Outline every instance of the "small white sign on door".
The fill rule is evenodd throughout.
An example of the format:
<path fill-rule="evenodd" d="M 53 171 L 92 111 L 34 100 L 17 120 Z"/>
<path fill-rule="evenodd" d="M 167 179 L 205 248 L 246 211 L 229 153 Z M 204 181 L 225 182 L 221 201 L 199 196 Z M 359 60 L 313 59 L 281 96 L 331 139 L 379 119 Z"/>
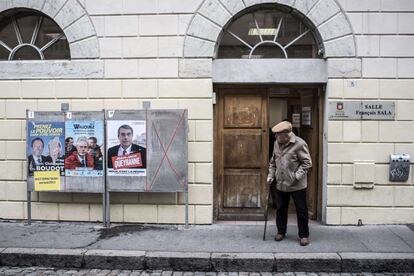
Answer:
<path fill-rule="evenodd" d="M 309 126 L 311 126 L 311 107 L 307 106 L 308 107 L 302 107 L 302 125 Z"/>
<path fill-rule="evenodd" d="M 302 114 L 298 113 L 293 113 L 292 116 L 292 126 L 296 128 L 299 128 L 300 126 L 300 120 L 301 122 L 300 115 Z"/>

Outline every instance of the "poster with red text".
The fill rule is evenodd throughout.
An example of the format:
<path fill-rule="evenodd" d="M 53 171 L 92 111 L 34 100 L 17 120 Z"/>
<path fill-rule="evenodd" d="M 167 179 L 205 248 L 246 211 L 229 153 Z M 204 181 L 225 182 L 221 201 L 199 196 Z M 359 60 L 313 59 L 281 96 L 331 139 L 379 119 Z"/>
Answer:
<path fill-rule="evenodd" d="M 129 121 L 119 120 L 107 121 L 107 160 L 108 176 L 146 176 L 146 121 L 144 120 Z"/>

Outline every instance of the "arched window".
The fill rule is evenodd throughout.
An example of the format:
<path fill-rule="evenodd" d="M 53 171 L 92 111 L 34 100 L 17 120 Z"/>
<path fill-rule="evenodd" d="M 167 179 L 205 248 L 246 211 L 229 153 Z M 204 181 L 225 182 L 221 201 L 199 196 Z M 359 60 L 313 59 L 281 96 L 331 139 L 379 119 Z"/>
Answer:
<path fill-rule="evenodd" d="M 70 59 L 70 53 L 68 41 L 62 30 L 52 19 L 45 15 L 35 11 L 18 9 L 6 12 L 0 15 L 0 60 L 37 60 Z"/>
<path fill-rule="evenodd" d="M 299 14 L 295 13 L 290 9 L 276 8 L 273 6 L 261 6 L 240 15 L 224 28 L 221 41 L 218 49 L 217 58 L 321 58 L 323 55 L 322 44 L 317 42 L 316 33 L 310 23 L 301 18 Z"/>

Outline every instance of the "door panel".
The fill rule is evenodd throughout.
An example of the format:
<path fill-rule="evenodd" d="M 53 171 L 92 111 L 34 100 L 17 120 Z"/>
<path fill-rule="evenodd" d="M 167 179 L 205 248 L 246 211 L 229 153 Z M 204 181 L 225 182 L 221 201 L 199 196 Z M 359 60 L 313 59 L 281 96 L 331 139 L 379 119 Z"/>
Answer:
<path fill-rule="evenodd" d="M 261 175 L 257 170 L 248 170 L 226 169 L 224 172 L 224 197 L 223 208 L 260 208 L 260 191 L 256 187 L 260 187 Z"/>
<path fill-rule="evenodd" d="M 249 127 L 261 128 L 262 124 L 262 112 L 261 114 L 262 96 L 260 95 L 249 95 L 247 94 L 242 96 L 239 94 L 224 95 L 224 107 L 225 105 L 224 114 L 224 127 L 227 128 L 235 127 L 236 128 L 251 128 Z"/>
<path fill-rule="evenodd" d="M 243 168 L 260 168 L 263 162 L 262 152 L 263 148 L 262 142 L 263 138 L 262 131 L 260 130 L 255 130 L 251 131 L 245 130 L 239 130 L 235 131 L 232 130 L 228 131 L 224 131 L 223 135 L 224 151 L 225 151 L 224 158 L 224 167 L 234 168 L 238 167 Z"/>
<path fill-rule="evenodd" d="M 219 219 L 262 219 L 264 210 L 262 204 L 266 197 L 266 177 L 268 158 L 268 148 L 267 141 L 268 137 L 267 106 L 268 97 L 266 89 L 219 89 L 218 93 L 217 114 L 216 139 L 215 152 L 217 168 L 217 205 L 218 210 L 217 215 Z"/>
<path fill-rule="evenodd" d="M 317 89 L 311 90 L 303 89 L 305 90 L 300 91 L 301 96 L 302 118 L 305 112 L 305 117 L 311 120 L 309 125 L 303 125 L 303 120 L 301 127 L 301 137 L 307 142 L 311 156 L 312 162 L 313 165 L 308 174 L 308 188 L 307 193 L 308 203 L 309 217 L 312 219 L 316 219 L 317 214 L 318 192 L 318 174 L 319 160 L 318 156 L 319 132 L 319 123 L 317 93 Z"/>

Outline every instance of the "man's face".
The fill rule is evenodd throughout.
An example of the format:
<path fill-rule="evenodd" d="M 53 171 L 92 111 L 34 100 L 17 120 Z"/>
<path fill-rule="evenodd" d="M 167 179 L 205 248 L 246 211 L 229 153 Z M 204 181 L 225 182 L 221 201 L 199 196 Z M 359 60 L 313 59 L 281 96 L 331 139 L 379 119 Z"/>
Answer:
<path fill-rule="evenodd" d="M 34 141 L 32 148 L 32 154 L 35 156 L 41 156 L 43 152 L 44 147 L 42 142 L 39 140 L 35 140 L 37 141 Z"/>
<path fill-rule="evenodd" d="M 287 143 L 290 139 L 290 133 L 276 133 L 276 139 L 278 143 L 283 144 Z"/>
<path fill-rule="evenodd" d="M 87 142 L 85 141 L 81 141 L 79 142 L 78 142 L 77 146 L 76 146 L 78 154 L 81 156 L 84 156 L 85 155 L 88 148 Z"/>
<path fill-rule="evenodd" d="M 51 156 L 56 157 L 58 157 L 60 155 L 61 149 L 60 145 L 58 144 L 57 144 L 53 147 L 49 147 L 49 151 L 51 155 Z"/>
<path fill-rule="evenodd" d="M 96 147 L 96 143 L 95 140 L 91 139 L 88 139 L 88 143 L 90 148 L 95 148 Z"/>
<path fill-rule="evenodd" d="M 119 134 L 118 138 L 119 138 L 120 143 L 123 148 L 127 148 L 128 147 L 132 144 L 132 140 L 133 134 L 131 130 L 129 129 L 125 129 L 121 128 Z"/>

